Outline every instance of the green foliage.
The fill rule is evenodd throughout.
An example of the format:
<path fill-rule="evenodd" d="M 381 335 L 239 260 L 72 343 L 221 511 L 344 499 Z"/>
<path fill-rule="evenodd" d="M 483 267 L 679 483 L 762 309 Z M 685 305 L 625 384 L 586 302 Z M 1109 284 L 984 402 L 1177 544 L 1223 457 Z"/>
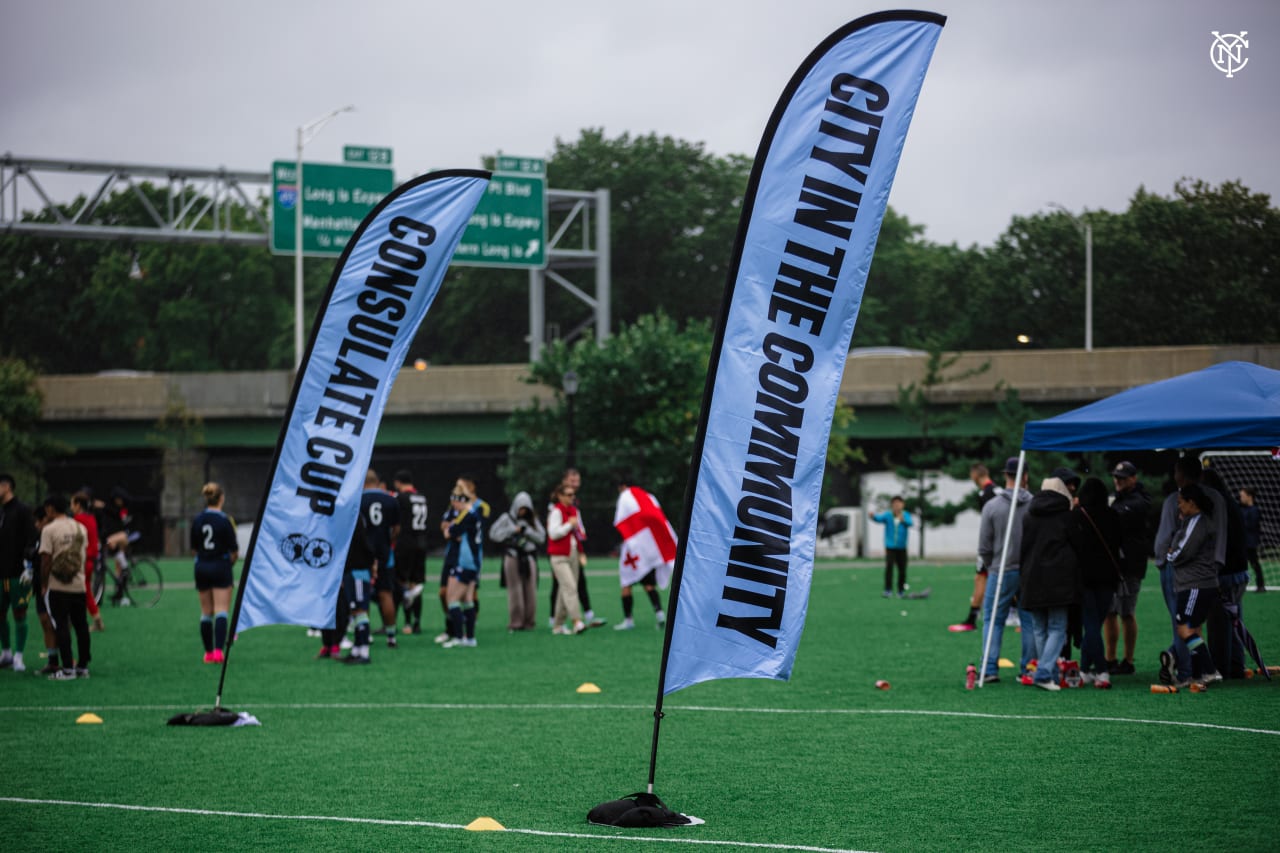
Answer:
<path fill-rule="evenodd" d="M 39 428 L 42 398 L 36 383 L 36 372 L 23 361 L 11 358 L 0 358 L 0 470 L 14 475 L 18 493 L 29 497 L 39 495 L 43 490 L 44 463 L 53 457 L 69 453 L 69 448 L 42 435 Z"/>
<path fill-rule="evenodd" d="M 532 381 L 561 390 L 564 372 L 572 370 L 578 374 L 579 389 L 574 398 L 575 459 L 585 478 L 579 500 L 585 506 L 610 515 L 616 494 L 609 475 L 623 469 L 633 480 L 655 494 L 672 520 L 680 517 L 710 352 L 711 334 L 706 322 L 691 322 L 683 327 L 662 313 L 639 318 L 599 346 L 588 340 L 569 347 L 560 342 L 548 346 L 542 359 L 532 366 Z M 560 390 L 553 406 L 535 405 L 512 413 L 509 432 L 516 437 L 502 472 L 510 493 L 523 490 L 535 496 L 546 495 L 559 480 L 567 459 L 567 414 L 564 392 Z"/>

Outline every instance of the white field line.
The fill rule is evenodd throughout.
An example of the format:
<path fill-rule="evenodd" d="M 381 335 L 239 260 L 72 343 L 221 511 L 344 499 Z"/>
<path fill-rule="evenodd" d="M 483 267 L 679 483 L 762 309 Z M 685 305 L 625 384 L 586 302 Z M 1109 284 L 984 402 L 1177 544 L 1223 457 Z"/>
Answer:
<path fill-rule="evenodd" d="M 1238 733 L 1280 736 L 1280 730 L 1198 722 L 1103 716 L 1071 715 L 1011 714 L 918 709 L 815 709 L 747 708 L 704 706 L 674 706 L 666 703 L 663 711 L 729 714 L 760 714 L 834 716 L 847 715 L 928 716 L 992 720 L 1043 721 L 1065 721 L 1167 726 L 1206 729 Z M 383 709 L 497 711 L 549 710 L 554 711 L 652 711 L 652 706 L 631 704 L 505 703 L 448 703 L 365 702 L 357 703 L 236 703 L 236 710 L 258 711 L 275 709 L 292 710 L 367 710 Z M 158 711 L 196 711 L 192 705 L 165 704 L 124 705 L 0 706 L 0 715 L 17 712 L 41 713 L 45 712 Z"/>
<path fill-rule="evenodd" d="M 61 806 L 88 809 L 106 809 L 127 811 L 264 820 L 329 822 L 389 826 L 398 826 L 466 831 L 466 825 L 430 821 L 315 815 L 291 815 L 110 803 L 12 797 L 0 796 L 0 802 L 47 806 Z M 861 851 L 803 845 L 707 839 L 681 838 L 669 835 L 657 836 L 633 836 L 551 831 L 516 828 L 506 828 L 500 832 L 546 837 L 586 839 L 596 842 L 621 841 L 638 841 L 656 843 L 673 843 L 775 850 L 808 851 L 815 853 L 867 853 Z M 667 832 L 683 831 L 677 828 Z"/>

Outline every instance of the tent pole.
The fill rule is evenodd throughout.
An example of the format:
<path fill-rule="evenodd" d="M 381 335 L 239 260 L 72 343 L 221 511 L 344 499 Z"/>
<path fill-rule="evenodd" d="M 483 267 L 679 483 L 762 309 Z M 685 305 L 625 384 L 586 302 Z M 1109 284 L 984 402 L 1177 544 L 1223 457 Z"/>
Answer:
<path fill-rule="evenodd" d="M 1003 578 L 1007 562 L 1008 550 L 1016 512 L 1018 493 L 1021 487 L 1026 455 L 1024 450 L 1020 450 L 1011 500 L 1011 504 L 1001 551 L 1000 564 L 990 612 L 985 616 L 983 625 L 984 635 L 983 654 L 978 683 L 979 687 L 983 686 L 985 679 L 985 670 L 989 659 L 991 638 L 993 631 L 992 621 L 998 606 Z M 1027 630 L 1027 626 L 1023 626 L 1023 631 Z"/>

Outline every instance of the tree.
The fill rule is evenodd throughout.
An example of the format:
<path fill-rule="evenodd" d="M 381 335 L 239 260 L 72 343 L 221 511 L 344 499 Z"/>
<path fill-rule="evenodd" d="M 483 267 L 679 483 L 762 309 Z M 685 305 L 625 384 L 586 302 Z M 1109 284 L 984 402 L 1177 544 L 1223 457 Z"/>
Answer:
<path fill-rule="evenodd" d="M 39 429 L 42 398 L 36 383 L 36 373 L 29 365 L 18 359 L 0 359 L 0 470 L 14 475 L 19 493 L 38 496 L 43 490 L 45 463 L 51 458 L 69 453 L 71 448 L 42 436 Z"/>
<path fill-rule="evenodd" d="M 514 438 L 502 473 L 509 492 L 527 491 L 536 496 L 546 495 L 559 480 L 566 458 L 566 402 L 562 388 L 565 371 L 574 370 L 579 382 L 574 409 L 577 462 L 585 477 L 578 501 L 608 525 L 616 497 L 609 474 L 622 468 L 638 483 L 659 497 L 668 516 L 677 522 L 681 516 L 689 466 L 709 360 L 711 336 L 706 322 L 691 322 L 682 327 L 662 313 L 639 318 L 599 346 L 588 340 L 570 346 L 558 341 L 548 346 L 542 359 L 531 367 L 532 381 L 558 390 L 553 406 L 535 405 L 512 413 L 508 430 Z"/>
<path fill-rule="evenodd" d="M 908 454 L 906 467 L 899 467 L 899 476 L 907 480 L 915 479 L 914 491 L 906 498 L 907 507 L 917 513 L 920 520 L 919 535 L 919 556 L 924 556 L 927 527 L 950 524 L 961 511 L 970 507 L 970 501 L 935 503 L 933 497 L 938 489 L 936 481 L 939 472 L 960 467 L 966 470 L 974 452 L 970 442 L 947 441 L 943 436 L 946 430 L 956 424 L 972 407 L 966 405 L 942 411 L 934 403 L 938 390 L 946 385 L 962 381 L 985 372 L 990 369 L 990 362 L 948 375 L 944 374 L 959 360 L 959 354 L 947 355 L 934 343 L 929 349 L 924 375 L 920 381 L 899 387 L 898 409 L 906 420 L 917 425 L 920 433 L 917 449 Z"/>

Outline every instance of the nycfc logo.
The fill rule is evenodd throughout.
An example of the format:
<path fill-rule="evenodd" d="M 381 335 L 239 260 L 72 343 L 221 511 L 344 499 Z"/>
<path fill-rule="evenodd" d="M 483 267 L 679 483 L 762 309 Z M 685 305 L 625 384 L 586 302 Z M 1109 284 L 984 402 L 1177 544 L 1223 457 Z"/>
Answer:
<path fill-rule="evenodd" d="M 325 540 L 317 538 L 308 539 L 305 534 L 295 533 L 288 536 L 280 542 L 279 548 L 283 557 L 291 563 L 304 562 L 313 568 L 322 568 L 328 564 L 332 556 L 332 545 Z"/>
<path fill-rule="evenodd" d="M 1244 51 L 1249 47 L 1249 43 L 1245 38 L 1247 31 L 1242 31 L 1237 34 L 1221 34 L 1217 31 L 1213 31 L 1214 40 L 1210 49 L 1210 59 L 1214 66 L 1225 74 L 1227 78 L 1232 78 L 1235 73 L 1243 69 L 1248 64 L 1248 58 L 1244 56 Z"/>

